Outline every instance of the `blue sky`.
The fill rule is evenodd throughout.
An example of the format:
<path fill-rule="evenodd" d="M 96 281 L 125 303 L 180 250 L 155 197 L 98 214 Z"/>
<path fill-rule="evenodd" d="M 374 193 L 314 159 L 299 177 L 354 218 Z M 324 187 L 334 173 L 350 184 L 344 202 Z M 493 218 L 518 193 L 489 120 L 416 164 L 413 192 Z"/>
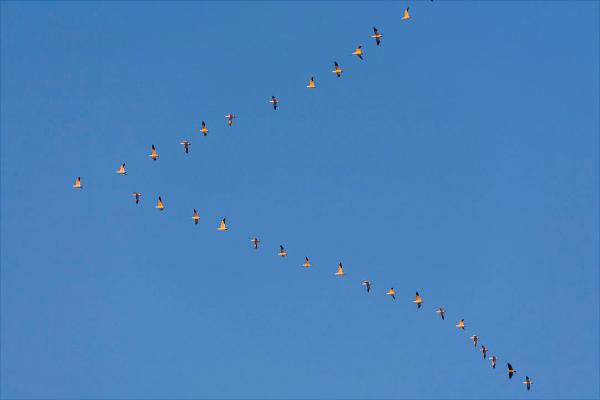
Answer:
<path fill-rule="evenodd" d="M 1 394 L 3 398 L 593 398 L 599 397 L 598 152 L 599 2 L 424 2 L 51 2 L 1 2 Z M 473 333 L 498 357 L 499 367 L 493 371 L 468 339 Z M 375 25 L 385 35 L 379 48 L 369 38 Z M 411 301 L 417 289 L 426 302 L 419 311 Z M 511 382 L 505 374 L 507 360 L 519 371 Z M 350 54 L 359 43 L 365 48 L 364 62 Z M 535 381 L 531 393 L 520 384 L 526 373 Z M 214 229 L 223 216 L 231 225 L 225 234 Z M 161 157 L 155 163 L 146 156 L 154 143 Z M 230 111 L 240 116 L 230 129 L 224 117 Z M 184 155 L 179 140 L 192 140 L 190 155 Z M 345 71 L 339 80 L 331 72 L 335 60 Z M 206 139 L 197 132 L 203 119 L 211 131 Z M 128 163 L 126 178 L 114 173 L 122 161 Z M 338 262 L 344 262 L 346 277 L 333 276 Z M 371 295 L 359 285 L 364 278 L 374 282 Z M 248 239 L 256 234 L 263 242 L 256 252 Z M 438 305 L 448 310 L 445 322 L 434 314 Z M 70 188 L 76 176 L 82 176 L 83 191 Z M 165 212 L 154 209 L 158 194 L 165 200 Z M 414 18 L 407 22 L 399 20 L 406 5 Z M 284 260 L 275 254 L 282 243 L 290 253 Z M 461 317 L 467 322 L 465 333 L 453 327 Z M 276 112 L 268 102 L 272 94 L 281 100 Z M 132 190 L 143 193 L 140 205 L 133 204 Z M 194 207 L 201 213 L 198 227 L 191 220 Z M 307 271 L 300 266 L 308 255 L 314 267 Z M 313 75 L 318 89 L 304 88 Z M 397 301 L 384 294 L 393 285 Z"/>

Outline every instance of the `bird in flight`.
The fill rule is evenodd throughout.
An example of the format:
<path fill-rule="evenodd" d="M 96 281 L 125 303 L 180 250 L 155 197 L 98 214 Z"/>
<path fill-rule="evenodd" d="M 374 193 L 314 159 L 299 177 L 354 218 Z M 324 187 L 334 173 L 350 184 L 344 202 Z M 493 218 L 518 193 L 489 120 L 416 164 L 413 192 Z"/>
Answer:
<path fill-rule="evenodd" d="M 441 307 L 436 310 L 436 313 L 440 315 L 440 316 L 443 320 L 445 319 L 444 315 L 445 317 L 445 309 Z"/>
<path fill-rule="evenodd" d="M 352 54 L 355 55 L 362 60 L 364 60 L 362 56 L 363 52 L 362 50 L 362 46 L 360 44 Z"/>
<path fill-rule="evenodd" d="M 279 256 L 283 257 L 287 256 L 287 254 L 286 250 L 285 250 L 283 245 L 280 245 L 280 249 L 278 253 Z"/>
<path fill-rule="evenodd" d="M 314 77 L 311 77 L 311 78 L 308 85 L 306 87 L 310 89 L 316 88 L 315 81 L 314 82 Z"/>
<path fill-rule="evenodd" d="M 260 241 L 258 238 L 255 237 L 251 239 L 251 242 L 254 248 L 254 249 L 258 249 L 258 248 Z"/>
<path fill-rule="evenodd" d="M 231 113 L 225 116 L 228 120 L 228 126 L 232 126 L 233 122 L 233 119 L 237 117 L 233 114 Z"/>
<path fill-rule="evenodd" d="M 201 123 L 201 127 L 200 132 L 206 137 L 209 131 L 206 125 L 205 121 L 202 121 Z"/>
<path fill-rule="evenodd" d="M 380 40 L 383 36 L 378 30 L 376 27 L 373 27 L 374 34 L 370 36 L 373 38 L 375 38 L 376 42 L 376 45 L 379 46 L 381 40 Z"/>
<path fill-rule="evenodd" d="M 126 165 L 124 162 L 123 165 L 122 163 L 120 167 L 116 172 L 116 173 L 122 175 L 126 175 L 127 173 L 125 169 L 125 165 Z"/>
<path fill-rule="evenodd" d="M 491 356 L 490 359 L 492 368 L 495 368 L 496 364 L 496 360 L 497 360 L 496 356 Z"/>
<path fill-rule="evenodd" d="M 390 296 L 395 300 L 395 291 L 393 287 L 391 288 L 390 288 L 386 294 Z"/>
<path fill-rule="evenodd" d="M 275 111 L 277 109 L 277 105 L 279 101 L 275 96 L 272 96 L 272 99 L 271 97 L 270 104 L 271 102 Z"/>
<path fill-rule="evenodd" d="M 199 215 L 196 209 L 194 209 L 193 212 L 193 217 L 192 217 L 194 221 L 194 222 L 196 226 L 199 222 L 199 218 L 200 219 Z"/>
<path fill-rule="evenodd" d="M 158 197 L 157 205 L 154 207 L 162 211 L 163 209 L 164 211 L 164 206 L 163 202 L 161 198 L 161 196 Z"/>
<path fill-rule="evenodd" d="M 474 345 L 475 348 L 477 344 L 477 342 L 479 338 L 477 335 L 473 335 L 469 338 L 473 341 Z"/>
<path fill-rule="evenodd" d="M 407 7 L 404 12 L 402 19 L 403 20 L 409 20 L 411 17 L 409 13 L 409 7 Z"/>
<path fill-rule="evenodd" d="M 337 272 L 334 274 L 337 276 L 341 276 L 345 275 L 345 272 L 343 271 L 343 267 L 341 262 L 340 261 L 338 265 Z"/>
<path fill-rule="evenodd" d="M 477 341 L 479 340 L 479 336 L 475 335 L 474 335 L 470 338 L 473 342 L 473 347 L 477 347 Z"/>
<path fill-rule="evenodd" d="M 220 223 L 218 228 L 217 229 L 217 230 L 222 231 L 227 231 L 226 220 L 227 219 L 223 218 Z"/>
<path fill-rule="evenodd" d="M 367 280 L 366 280 L 362 282 L 361 285 L 366 287 L 368 293 L 370 292 L 371 284 L 371 282 Z"/>
<path fill-rule="evenodd" d="M 303 265 L 303 266 L 307 268 L 312 266 L 309 261 L 309 258 L 307 257 L 305 257 L 305 261 Z"/>
<path fill-rule="evenodd" d="M 81 178 L 79 177 L 77 177 L 74 186 L 73 184 L 73 188 L 80 189 L 82 189 L 81 180 Z"/>
<path fill-rule="evenodd" d="M 457 327 L 464 330 L 465 328 L 464 318 L 463 320 L 462 318 L 456 326 Z"/>
<path fill-rule="evenodd" d="M 136 197 L 135 198 L 135 203 L 138 204 L 141 196 L 142 196 L 142 194 L 138 192 L 134 192 L 133 194 L 132 192 L 132 196 Z"/>
<path fill-rule="evenodd" d="M 488 349 L 483 345 L 482 345 L 480 350 L 482 353 L 482 355 L 484 359 L 486 358 Z"/>
<path fill-rule="evenodd" d="M 334 61 L 334 70 L 331 72 L 336 74 L 338 78 L 342 76 L 340 75 L 344 72 L 343 71 L 337 62 Z"/>
<path fill-rule="evenodd" d="M 179 143 L 184 146 L 184 150 L 187 155 L 189 152 L 189 147 L 191 144 L 191 142 L 187 140 L 183 140 Z"/>
<path fill-rule="evenodd" d="M 151 150 L 151 154 L 149 155 L 148 156 L 152 158 L 155 161 L 159 156 L 154 145 L 152 145 Z"/>
<path fill-rule="evenodd" d="M 529 391 L 532 383 L 533 383 L 527 375 L 524 382 L 521 382 L 526 385 L 528 391 Z"/>
<path fill-rule="evenodd" d="M 416 292 L 415 301 L 414 299 L 413 303 L 416 303 L 418 308 L 421 308 L 423 301 L 421 297 L 418 292 Z"/>
<path fill-rule="evenodd" d="M 513 374 L 517 372 L 512 366 L 510 363 L 507 363 L 508 376 L 510 380 L 512 378 Z"/>

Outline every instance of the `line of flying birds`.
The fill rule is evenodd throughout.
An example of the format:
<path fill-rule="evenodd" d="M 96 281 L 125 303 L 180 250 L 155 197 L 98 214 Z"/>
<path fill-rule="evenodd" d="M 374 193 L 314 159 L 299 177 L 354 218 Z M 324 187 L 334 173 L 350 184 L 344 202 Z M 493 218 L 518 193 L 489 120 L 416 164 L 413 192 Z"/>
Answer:
<path fill-rule="evenodd" d="M 375 39 L 376 45 L 379 46 L 383 36 L 375 26 L 371 37 Z M 332 71 L 338 78 L 342 76 L 343 71 L 337 61 L 334 61 L 334 68 Z M 419 292 L 415 292 L 415 298 L 414 302 L 419 310 L 424 302 Z M 151 145 L 151 153 L 147 156 L 156 161 L 159 157 L 155 145 Z M 216 229 L 219 231 L 228 231 L 226 218 L 223 218 Z M 165 206 L 161 196 L 159 194 L 155 208 L 161 211 L 165 210 Z M 339 262 L 335 274 L 338 277 L 343 277 L 345 274 L 342 262 Z M 363 60 L 364 52 L 360 44 L 352 54 Z M 510 380 L 517 371 L 512 367 L 511 363 L 507 363 L 507 369 L 508 377 Z M 225 116 L 228 126 L 232 126 L 236 115 L 230 113 Z M 209 131 L 205 122 L 201 120 L 201 126 L 200 133 L 206 137 Z M 180 143 L 184 148 L 185 153 L 188 154 L 191 143 L 189 140 L 182 140 Z M 367 293 L 370 293 L 372 286 L 372 282 L 368 280 L 364 280 L 360 284 L 366 288 Z M 126 164 L 122 163 L 116 173 L 123 176 L 127 174 L 126 169 Z M 193 208 L 193 214 L 192 218 L 195 225 L 199 223 L 200 217 L 197 210 Z M 254 249 L 259 249 L 260 238 L 254 237 L 250 240 Z M 283 245 L 280 245 L 277 255 L 285 258 L 288 254 Z M 439 307 L 435 311 L 444 321 L 446 313 L 444 307 Z M 395 301 L 396 299 L 396 290 L 392 287 L 385 293 Z M 409 12 L 409 6 L 404 11 L 402 18 L 403 22 L 412 18 Z M 527 375 L 523 383 L 529 391 L 533 381 Z M 480 349 L 483 359 L 487 358 L 488 349 L 485 345 L 481 345 Z M 306 87 L 310 89 L 317 88 L 314 77 L 310 77 L 309 83 Z M 270 102 L 276 111 L 279 101 L 275 96 L 271 96 Z M 492 368 L 496 368 L 497 357 L 492 354 L 489 358 Z M 81 177 L 77 177 L 73 188 L 78 189 L 82 189 Z M 460 321 L 455 325 L 458 329 L 465 330 L 465 320 L 460 318 Z M 136 204 L 139 204 L 142 194 L 138 192 L 132 192 Z M 479 340 L 479 335 L 472 335 L 470 338 L 473 342 L 475 349 Z M 305 257 L 305 262 L 301 265 L 306 268 L 312 267 L 308 257 Z"/>

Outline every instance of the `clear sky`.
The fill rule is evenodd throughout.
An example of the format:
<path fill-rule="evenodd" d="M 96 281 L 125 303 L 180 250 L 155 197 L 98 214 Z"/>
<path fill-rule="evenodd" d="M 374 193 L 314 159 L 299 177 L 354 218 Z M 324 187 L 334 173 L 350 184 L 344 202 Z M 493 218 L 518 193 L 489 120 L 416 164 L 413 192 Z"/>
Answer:
<path fill-rule="evenodd" d="M 467 398 L 597 398 L 599 394 L 598 150 L 599 112 L 599 2 L 528 2 L 416 2 L 130 2 L 1 2 L 1 393 L 3 398 Z M 499 360 L 494 371 L 468 338 L 475 333 Z M 370 36 L 375 25 L 385 37 L 378 48 Z M 426 301 L 419 311 L 412 302 L 417 289 Z M 341 79 L 330 73 L 335 60 L 345 69 Z M 510 382 L 505 371 L 508 360 L 519 372 Z M 536 382 L 529 393 L 521 383 L 526 373 Z M 365 50 L 364 62 L 350 54 L 361 43 Z M 230 129 L 224 117 L 229 111 L 240 116 Z M 215 230 L 223 216 L 230 223 L 227 233 Z M 147 156 L 153 143 L 161 156 L 155 163 Z M 249 239 L 256 234 L 262 241 L 259 251 L 252 249 Z M 338 261 L 343 261 L 347 276 L 334 277 Z M 359 285 L 364 278 L 374 282 L 370 295 Z M 179 140 L 191 139 L 190 155 L 184 154 Z M 211 130 L 205 139 L 198 131 L 203 119 Z M 444 322 L 433 311 L 440 305 L 448 311 Z M 154 209 L 159 193 L 165 202 L 165 212 Z M 410 6 L 412 20 L 400 21 L 404 7 Z M 280 243 L 289 250 L 287 259 L 276 256 Z M 268 103 L 272 94 L 281 100 L 277 112 Z M 83 191 L 71 188 L 77 175 L 82 177 Z M 193 226 L 192 209 L 200 211 L 200 225 Z M 130 195 L 134 190 L 144 194 L 138 206 Z M 464 333 L 454 326 L 461 317 L 467 322 Z M 300 266 L 308 255 L 314 267 L 308 270 Z M 127 177 L 114 173 L 126 161 Z M 319 88 L 305 89 L 311 75 Z M 393 285 L 397 301 L 384 294 Z"/>

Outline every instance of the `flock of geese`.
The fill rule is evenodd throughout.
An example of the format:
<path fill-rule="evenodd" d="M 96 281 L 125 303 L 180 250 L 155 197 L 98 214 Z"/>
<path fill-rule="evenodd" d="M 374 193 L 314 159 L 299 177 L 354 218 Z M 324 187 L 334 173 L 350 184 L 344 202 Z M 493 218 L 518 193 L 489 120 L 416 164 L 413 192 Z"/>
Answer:
<path fill-rule="evenodd" d="M 379 46 L 383 36 L 375 26 L 371 37 L 375 39 L 376 46 Z M 342 75 L 343 71 L 338 62 L 334 62 L 334 68 L 332 71 L 339 79 Z M 414 302 L 419 310 L 424 302 L 419 292 L 415 292 L 415 298 Z M 147 156 L 155 161 L 160 157 L 154 145 L 151 145 L 151 153 Z M 219 231 L 228 231 L 226 218 L 223 218 L 216 229 Z M 345 274 L 342 262 L 339 262 L 335 276 L 342 278 Z M 352 54 L 356 56 L 361 60 L 364 60 L 362 47 L 360 44 Z M 164 202 L 159 194 L 155 208 L 161 211 L 165 209 Z M 183 146 L 185 154 L 188 154 L 191 143 L 189 140 L 183 140 L 179 143 Z M 508 378 L 511 379 L 516 372 L 511 363 L 507 363 L 507 368 Z M 202 120 L 201 125 L 200 133 L 206 137 L 209 131 L 205 122 Z M 128 173 L 124 162 L 115 173 L 124 176 Z M 365 280 L 360 284 L 366 288 L 367 293 L 370 293 L 372 284 L 370 280 Z M 446 312 L 442 306 L 434 310 L 444 321 Z M 230 113 L 225 116 L 227 120 L 227 124 L 231 127 L 236 116 Z M 260 238 L 252 237 L 251 242 L 254 249 L 259 249 Z M 396 299 L 396 292 L 392 286 L 385 294 L 389 296 L 395 301 Z M 402 18 L 403 22 L 412 18 L 409 12 L 409 6 L 404 11 Z M 73 188 L 78 189 L 83 189 L 81 177 L 77 177 Z M 193 222 L 197 225 L 200 219 L 198 211 L 193 208 Z M 483 359 L 487 358 L 488 349 L 485 345 L 481 345 L 480 349 Z M 310 77 L 309 83 L 306 87 L 310 89 L 317 88 L 314 77 Z M 527 375 L 523 383 L 529 391 L 533 382 Z M 275 96 L 271 96 L 270 102 L 276 111 L 279 101 Z M 281 257 L 287 257 L 287 252 L 282 244 L 277 255 Z M 496 368 L 497 357 L 492 354 L 489 358 L 492 368 Z M 136 204 L 139 204 L 142 194 L 138 192 L 132 192 Z M 455 326 L 461 330 L 465 331 L 465 320 L 461 319 Z M 479 340 L 479 335 L 472 335 L 470 338 L 473 342 L 475 349 Z M 307 268 L 312 267 L 308 257 L 305 257 L 305 262 L 301 265 Z"/>

